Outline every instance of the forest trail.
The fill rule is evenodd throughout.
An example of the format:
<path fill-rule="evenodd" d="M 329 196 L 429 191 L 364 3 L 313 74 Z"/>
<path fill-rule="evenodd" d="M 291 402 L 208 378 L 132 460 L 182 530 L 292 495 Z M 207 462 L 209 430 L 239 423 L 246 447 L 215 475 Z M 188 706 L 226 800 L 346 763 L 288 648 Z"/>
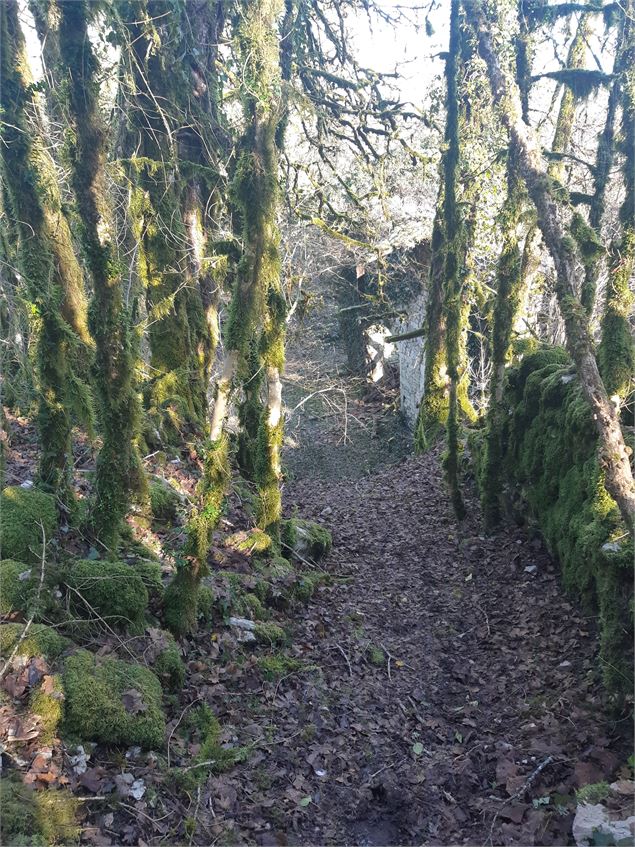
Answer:
<path fill-rule="evenodd" d="M 564 844 L 569 840 L 576 787 L 606 778 L 625 757 L 616 738 L 616 727 L 602 713 L 593 622 L 571 606 L 559 587 L 555 567 L 539 539 L 509 525 L 493 536 L 484 537 L 477 498 L 467 490 L 468 517 L 458 530 L 447 496 L 438 450 L 421 457 L 412 457 L 398 415 L 376 399 L 366 404 L 348 396 L 347 438 L 343 437 L 342 405 L 331 404 L 329 390 L 308 401 L 312 409 L 295 426 L 286 459 L 292 471 L 283 491 L 288 511 L 323 523 L 333 532 L 333 550 L 322 566 L 328 579 L 315 593 L 305 612 L 292 615 L 293 643 L 287 652 L 299 665 L 278 681 L 264 684 L 256 715 L 232 704 L 231 717 L 258 736 L 268 733 L 272 744 L 234 772 L 212 779 L 212 792 L 244 837 L 265 845 L 303 844 Z M 288 374 L 289 383 L 303 384 L 305 396 L 329 386 L 347 387 L 333 334 L 322 325 L 318 336 L 304 335 L 296 352 L 292 343 Z"/>

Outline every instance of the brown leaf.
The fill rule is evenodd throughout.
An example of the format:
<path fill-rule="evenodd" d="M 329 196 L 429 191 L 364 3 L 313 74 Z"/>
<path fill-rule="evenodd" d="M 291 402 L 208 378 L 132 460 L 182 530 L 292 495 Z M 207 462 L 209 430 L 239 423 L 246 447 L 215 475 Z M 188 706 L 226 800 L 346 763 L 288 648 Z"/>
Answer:
<path fill-rule="evenodd" d="M 130 689 L 122 693 L 122 702 L 126 710 L 130 713 L 135 714 L 147 711 L 148 707 L 143 701 L 141 692 L 135 689 Z"/>

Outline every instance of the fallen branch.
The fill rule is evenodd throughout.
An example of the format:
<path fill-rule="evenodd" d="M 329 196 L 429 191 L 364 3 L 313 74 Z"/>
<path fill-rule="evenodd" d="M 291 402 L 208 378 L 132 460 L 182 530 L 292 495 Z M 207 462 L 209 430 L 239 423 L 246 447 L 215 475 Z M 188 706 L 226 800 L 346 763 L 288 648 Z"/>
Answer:
<path fill-rule="evenodd" d="M 393 343 L 412 339 L 424 336 L 426 332 L 425 328 L 421 327 L 401 334 L 391 335 L 384 338 L 384 343 Z"/>

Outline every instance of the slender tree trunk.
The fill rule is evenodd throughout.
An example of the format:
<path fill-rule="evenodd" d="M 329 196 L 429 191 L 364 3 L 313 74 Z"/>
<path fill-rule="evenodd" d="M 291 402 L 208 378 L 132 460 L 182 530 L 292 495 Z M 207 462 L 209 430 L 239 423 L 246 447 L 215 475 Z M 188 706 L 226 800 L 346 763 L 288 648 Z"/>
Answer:
<path fill-rule="evenodd" d="M 444 199 L 443 206 L 446 236 L 445 273 L 446 351 L 449 382 L 449 403 L 447 423 L 447 446 L 444 462 L 450 494 L 457 518 L 462 519 L 466 513 L 459 482 L 459 432 L 460 428 L 458 394 L 460 377 L 462 318 L 462 291 L 460 261 L 463 232 L 456 197 L 456 190 L 460 151 L 459 140 L 459 117 L 457 83 L 460 40 L 459 0 L 452 0 L 450 18 L 450 38 L 449 51 L 446 60 L 447 108 L 445 138 L 447 149 L 444 161 Z"/>
<path fill-rule="evenodd" d="M 609 253 L 609 275 L 604 313 L 602 319 L 602 335 L 598 356 L 601 372 L 609 394 L 618 406 L 632 390 L 635 373 L 635 353 L 630 323 L 633 304 L 633 294 L 632 287 L 635 274 L 635 1 L 626 0 L 623 10 L 624 22 L 621 84 L 622 100 L 622 135 L 623 139 L 625 195 L 620 211 L 621 234 L 612 244 Z"/>
<path fill-rule="evenodd" d="M 445 244 L 442 214 L 442 191 L 440 191 L 433 227 L 431 243 L 431 259 L 429 273 L 425 321 L 426 330 L 425 341 L 424 380 L 423 393 L 417 420 L 415 439 L 416 449 L 422 452 L 430 448 L 447 422 L 448 406 L 448 383 L 445 350 L 445 316 L 443 308 L 443 283 L 445 263 Z"/>
<path fill-rule="evenodd" d="M 26 47 L 19 22 L 17 2 L 9 0 L 1 8 L 2 41 L 1 100 L 4 117 L 2 155 L 3 173 L 18 230 L 20 265 L 26 279 L 30 296 L 38 309 L 40 320 L 37 366 L 38 380 L 38 419 L 41 447 L 38 477 L 43 485 L 61 493 L 65 497 L 68 493 L 71 419 L 70 409 L 83 407 L 83 418 L 89 417 L 88 390 L 77 375 L 76 361 L 79 351 L 84 356 L 92 343 L 88 330 L 83 275 L 75 254 L 68 223 L 62 211 L 54 164 L 45 148 L 42 136 L 43 126 L 33 94 Z M 27 109 L 33 118 L 27 120 Z"/>
<path fill-rule="evenodd" d="M 635 518 L 635 489 L 628 456 L 615 406 L 611 403 L 598 369 L 588 325 L 588 319 L 577 295 L 577 277 L 575 245 L 567 233 L 561 217 L 561 210 L 549 191 L 549 184 L 539 142 L 534 131 L 523 120 L 520 95 L 516 83 L 502 70 L 498 55 L 493 46 L 489 29 L 483 17 L 479 0 L 464 0 L 468 19 L 475 25 L 480 51 L 486 65 L 494 100 L 500 108 L 502 119 L 510 134 L 511 147 L 518 160 L 520 173 L 537 210 L 538 222 L 544 241 L 552 256 L 557 274 L 556 293 L 565 324 L 568 348 L 575 363 L 583 393 L 591 408 L 599 438 L 600 457 L 605 473 L 606 488 L 617 504 L 631 532 Z"/>
<path fill-rule="evenodd" d="M 96 502 L 91 517 L 96 536 L 115 554 L 122 520 L 127 511 L 131 490 L 139 486 L 142 473 L 139 459 L 133 441 L 139 417 L 138 403 L 134 386 L 134 362 L 128 316 L 124 307 L 122 269 L 113 236 L 113 216 L 108 201 L 108 189 L 105 170 L 108 136 L 101 117 L 98 100 L 98 67 L 88 34 L 88 7 L 85 0 L 61 0 L 60 51 L 68 73 L 69 105 L 76 142 L 72 151 L 73 185 L 83 226 L 83 240 L 94 288 L 93 333 L 96 344 L 96 382 L 100 403 L 103 444 L 98 457 L 96 472 Z"/>

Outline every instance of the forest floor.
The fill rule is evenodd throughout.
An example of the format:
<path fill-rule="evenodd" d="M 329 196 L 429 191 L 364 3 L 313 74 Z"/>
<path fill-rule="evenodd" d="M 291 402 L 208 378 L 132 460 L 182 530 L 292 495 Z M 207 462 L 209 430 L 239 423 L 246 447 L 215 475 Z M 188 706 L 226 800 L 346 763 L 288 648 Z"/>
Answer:
<path fill-rule="evenodd" d="M 199 781 L 197 788 L 181 791 L 165 776 L 154 753 L 87 748 L 88 768 L 79 769 L 63 748 L 52 750 L 73 791 L 84 800 L 83 842 L 95 844 L 423 845 L 464 844 L 568 844 L 577 787 L 627 774 L 626 722 L 608 718 L 600 686 L 595 623 L 563 595 L 555 566 L 539 539 L 512 525 L 486 537 L 475 492 L 467 483 L 468 518 L 457 527 L 444 488 L 439 450 L 413 457 L 409 435 L 396 412 L 395 388 L 362 394 L 358 383 L 346 378 L 333 322 L 321 320 L 290 342 L 285 389 L 289 416 L 285 454 L 287 477 L 284 494 L 286 512 L 321 522 L 333 532 L 333 552 L 318 565 L 304 563 L 323 578 L 309 603 L 274 613 L 290 635 L 290 643 L 270 654 L 286 662 L 287 672 L 264 679 L 252 647 L 240 643 L 222 622 L 184 642 L 187 682 L 168 707 L 168 764 L 189 766 L 199 749 L 178 733 L 197 704 L 207 703 L 221 722 L 223 745 L 246 751 L 245 762 Z M 29 471 L 31 453 L 26 435 L 20 461 L 10 468 L 17 482 Z M 106 639 L 100 652 L 118 647 Z M 248 570 L 249 562 L 237 562 L 236 570 Z M 236 524 L 233 504 L 226 521 Z"/>

